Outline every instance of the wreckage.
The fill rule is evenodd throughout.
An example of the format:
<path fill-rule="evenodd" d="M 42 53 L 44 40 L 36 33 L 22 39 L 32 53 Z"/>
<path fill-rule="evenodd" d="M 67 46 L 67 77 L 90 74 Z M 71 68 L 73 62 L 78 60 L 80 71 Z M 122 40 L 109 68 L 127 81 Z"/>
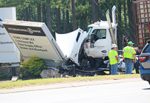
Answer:
<path fill-rule="evenodd" d="M 45 24 L 45 23 L 40 22 L 20 21 L 11 21 L 13 20 L 4 21 L 3 23 L 7 31 L 14 42 L 20 51 L 21 53 L 21 57 L 24 58 L 28 58 L 34 55 L 48 61 L 47 63 L 49 67 L 53 66 L 59 70 L 61 74 L 75 75 L 79 74 L 83 75 L 87 75 L 102 74 L 104 70 L 109 70 L 108 67 L 108 52 L 111 48 L 111 43 L 116 43 L 116 39 L 117 35 L 116 33 L 117 29 L 117 26 L 115 18 L 115 7 L 113 7 L 112 12 L 112 20 L 113 20 L 112 24 L 109 17 L 108 21 L 99 21 L 95 23 L 88 26 L 88 31 L 86 32 L 79 28 L 76 30 L 72 32 L 64 34 L 60 34 L 56 33 L 56 41 L 49 30 Z M 108 13 L 107 16 L 109 15 Z"/>

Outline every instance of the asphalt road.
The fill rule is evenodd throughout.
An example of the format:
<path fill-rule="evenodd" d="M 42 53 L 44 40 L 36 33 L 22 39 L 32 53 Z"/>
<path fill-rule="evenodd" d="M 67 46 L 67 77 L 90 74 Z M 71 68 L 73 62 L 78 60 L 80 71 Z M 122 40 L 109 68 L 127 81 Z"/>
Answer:
<path fill-rule="evenodd" d="M 76 83 L 65 86 L 62 87 L 62 86 L 55 88 L 47 88 L 41 87 L 44 89 L 39 89 L 20 91 L 16 91 L 4 93 L 0 93 L 0 103 L 150 103 L 150 86 L 147 82 L 143 81 L 140 79 L 130 79 L 128 80 L 118 80 L 98 82 L 88 83 L 90 84 L 82 83 L 85 85 L 77 85 Z"/>

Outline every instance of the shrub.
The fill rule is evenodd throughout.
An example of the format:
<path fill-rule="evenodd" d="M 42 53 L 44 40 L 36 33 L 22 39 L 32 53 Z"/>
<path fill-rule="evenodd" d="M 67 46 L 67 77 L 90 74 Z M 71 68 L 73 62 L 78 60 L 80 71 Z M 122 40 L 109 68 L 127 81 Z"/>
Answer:
<path fill-rule="evenodd" d="M 0 80 L 8 80 L 12 77 L 12 73 L 11 68 L 7 67 L 1 67 L 0 70 Z"/>
<path fill-rule="evenodd" d="M 42 59 L 35 56 L 32 56 L 32 57 L 26 60 L 21 63 L 22 67 L 21 65 L 21 73 L 20 73 L 22 78 L 24 79 L 35 78 L 39 78 L 40 76 L 40 74 L 43 69 L 47 69 L 47 66 L 45 65 L 45 61 Z"/>

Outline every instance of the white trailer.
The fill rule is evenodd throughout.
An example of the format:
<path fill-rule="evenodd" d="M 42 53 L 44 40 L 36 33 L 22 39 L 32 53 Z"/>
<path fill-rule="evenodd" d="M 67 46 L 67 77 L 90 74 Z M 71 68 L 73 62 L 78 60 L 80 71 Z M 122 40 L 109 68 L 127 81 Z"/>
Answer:
<path fill-rule="evenodd" d="M 18 21 L 6 20 L 8 21 L 4 21 L 3 23 L 10 36 L 20 51 L 21 55 L 23 59 L 33 57 L 31 56 L 36 56 L 46 60 L 52 60 L 56 62 L 59 62 L 64 60 L 65 58 L 63 54 L 57 44 L 51 33 L 45 24 L 46 23 L 38 22 L 22 21 Z"/>
<path fill-rule="evenodd" d="M 0 8 L 0 62 L 1 66 L 8 66 L 12 67 L 15 66 L 19 66 L 20 60 L 20 53 L 18 49 L 15 44 L 14 44 L 12 40 L 8 34 L 8 33 L 4 27 L 2 21 L 5 21 L 7 19 L 12 20 L 16 20 L 16 8 L 14 7 L 8 7 L 4 8 Z"/>

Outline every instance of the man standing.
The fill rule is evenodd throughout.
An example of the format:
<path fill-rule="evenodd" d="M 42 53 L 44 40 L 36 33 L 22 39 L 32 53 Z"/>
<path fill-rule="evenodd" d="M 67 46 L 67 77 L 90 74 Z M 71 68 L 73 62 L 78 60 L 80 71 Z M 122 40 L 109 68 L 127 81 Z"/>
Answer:
<path fill-rule="evenodd" d="M 111 68 L 110 67 L 111 70 L 110 71 L 112 75 L 115 75 L 119 73 L 117 73 L 118 69 L 118 58 L 117 45 L 116 44 L 112 44 L 112 48 L 109 52 L 108 54 L 110 66 Z"/>
<path fill-rule="evenodd" d="M 136 52 L 134 48 L 133 49 L 133 44 L 135 44 L 131 41 L 129 41 L 127 46 L 123 48 L 123 55 L 125 63 L 126 69 L 125 73 L 128 74 L 132 74 L 133 64 L 134 61 L 135 63 L 136 58 L 135 54 L 136 56 Z"/>

